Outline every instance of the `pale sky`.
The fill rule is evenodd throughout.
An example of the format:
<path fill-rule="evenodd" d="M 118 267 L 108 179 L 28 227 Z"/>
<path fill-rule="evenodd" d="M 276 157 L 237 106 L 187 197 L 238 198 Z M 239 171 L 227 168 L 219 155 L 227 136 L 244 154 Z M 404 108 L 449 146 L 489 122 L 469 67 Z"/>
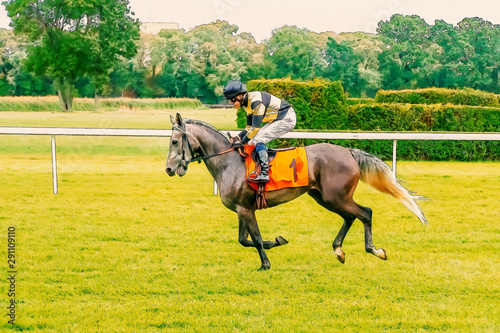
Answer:
<path fill-rule="evenodd" d="M 379 21 L 386 20 L 396 13 L 407 15 L 415 14 L 425 19 L 427 23 L 434 24 L 435 19 L 442 19 L 448 23 L 456 24 L 464 18 L 477 16 L 496 24 L 500 24 L 500 1 L 496 0 L 354 0 L 196 0 L 130 0 L 131 9 L 142 22 L 174 22 L 179 24 L 181 28 L 189 30 L 199 25 L 213 22 L 218 19 L 225 20 L 239 27 L 239 32 L 251 32 L 258 42 L 271 37 L 271 31 L 284 25 L 294 25 L 317 32 L 333 31 L 337 33 L 361 31 L 374 33 Z M 4 7 L 0 5 L 0 28 L 7 28 L 10 20 L 6 15 Z"/>

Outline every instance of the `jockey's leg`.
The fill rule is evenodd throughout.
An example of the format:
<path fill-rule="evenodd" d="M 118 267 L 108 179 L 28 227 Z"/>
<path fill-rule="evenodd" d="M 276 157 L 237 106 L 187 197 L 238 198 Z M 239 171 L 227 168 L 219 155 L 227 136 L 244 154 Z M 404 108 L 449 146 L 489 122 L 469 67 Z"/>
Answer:
<path fill-rule="evenodd" d="M 260 129 L 252 140 L 252 143 L 255 145 L 261 165 L 261 173 L 258 177 L 253 179 L 255 182 L 269 182 L 269 162 L 266 144 L 273 140 L 282 136 L 292 130 L 296 123 L 296 117 L 294 109 L 290 108 L 288 112 L 283 119 L 277 120 L 266 124 Z"/>
<path fill-rule="evenodd" d="M 253 181 L 258 182 L 269 182 L 269 161 L 266 144 L 259 142 L 256 146 L 256 151 L 258 155 L 260 163 L 260 173 L 257 177 L 253 179 Z"/>

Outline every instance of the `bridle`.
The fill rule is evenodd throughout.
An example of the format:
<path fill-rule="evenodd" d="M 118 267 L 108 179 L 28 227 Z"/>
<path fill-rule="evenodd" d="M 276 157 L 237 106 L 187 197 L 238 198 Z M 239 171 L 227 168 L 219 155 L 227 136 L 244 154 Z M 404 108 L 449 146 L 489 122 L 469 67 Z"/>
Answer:
<path fill-rule="evenodd" d="M 232 147 L 226 150 L 210 155 L 206 155 L 202 147 L 200 147 L 203 153 L 201 155 L 198 151 L 193 151 L 192 147 L 187 136 L 191 135 L 187 132 L 185 123 L 183 121 L 181 125 L 177 124 L 173 125 L 172 130 L 177 130 L 182 133 L 181 143 L 182 157 L 180 165 L 186 169 L 190 163 L 195 162 L 201 163 L 201 162 L 211 158 L 225 154 L 235 150 L 239 150 L 238 151 L 242 157 L 246 157 L 248 155 L 244 152 L 243 147 Z M 191 159 L 189 160 L 186 159 L 186 145 L 191 155 Z"/>
<path fill-rule="evenodd" d="M 180 127 L 177 123 L 172 128 L 173 130 L 177 130 L 182 133 L 181 141 L 181 145 L 182 157 L 180 163 L 181 166 L 186 169 L 190 163 L 194 161 L 199 161 L 197 162 L 201 163 L 201 156 L 195 157 L 195 152 L 193 151 L 188 139 L 188 133 L 184 122 L 183 121 Z M 191 159 L 189 160 L 186 159 L 186 152 L 185 145 L 188 148 L 191 155 Z"/>

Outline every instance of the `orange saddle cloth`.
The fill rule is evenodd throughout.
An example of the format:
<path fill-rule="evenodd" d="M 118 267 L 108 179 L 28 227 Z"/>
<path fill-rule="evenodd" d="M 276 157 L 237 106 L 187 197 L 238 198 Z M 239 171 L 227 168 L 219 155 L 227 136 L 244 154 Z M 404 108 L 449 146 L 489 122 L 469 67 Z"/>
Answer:
<path fill-rule="evenodd" d="M 299 147 L 288 150 L 277 151 L 274 159 L 270 159 L 270 166 L 269 171 L 270 181 L 265 186 L 265 191 L 273 191 L 285 188 L 307 186 L 308 184 L 308 168 L 306 152 L 304 147 Z M 245 160 L 247 172 L 246 173 L 248 183 L 253 189 L 258 190 L 258 183 L 252 182 L 252 176 L 255 177 L 255 172 L 253 176 L 252 174 L 255 170 L 256 164 L 252 157 L 255 147 L 250 145 L 244 145 L 244 152 L 249 155 Z"/>

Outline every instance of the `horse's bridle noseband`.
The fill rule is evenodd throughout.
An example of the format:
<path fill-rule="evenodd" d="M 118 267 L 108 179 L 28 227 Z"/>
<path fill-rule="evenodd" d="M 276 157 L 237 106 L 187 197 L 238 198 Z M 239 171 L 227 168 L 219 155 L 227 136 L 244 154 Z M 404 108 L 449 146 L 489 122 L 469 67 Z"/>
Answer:
<path fill-rule="evenodd" d="M 188 138 L 188 133 L 186 129 L 186 125 L 183 121 L 180 127 L 177 123 L 172 127 L 173 131 L 174 129 L 180 131 L 182 134 L 181 142 L 182 158 L 180 163 L 186 170 L 190 162 L 196 162 L 200 163 L 203 159 L 202 155 L 197 154 L 200 156 L 195 157 L 195 152 L 193 152 L 193 151 Z M 183 147 L 187 146 L 191 155 L 191 159 L 187 160 L 185 156 L 186 152 L 185 148 Z"/>

